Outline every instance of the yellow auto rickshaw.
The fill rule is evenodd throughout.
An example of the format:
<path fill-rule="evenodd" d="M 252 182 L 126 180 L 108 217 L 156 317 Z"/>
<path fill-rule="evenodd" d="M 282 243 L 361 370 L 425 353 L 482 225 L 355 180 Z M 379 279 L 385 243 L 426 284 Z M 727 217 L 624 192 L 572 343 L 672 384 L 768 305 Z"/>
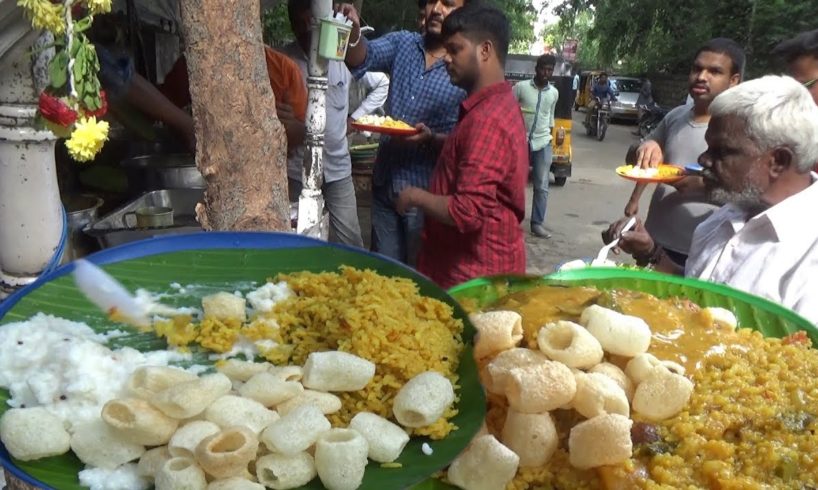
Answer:
<path fill-rule="evenodd" d="M 551 171 L 554 175 L 556 186 L 564 186 L 567 180 L 571 176 L 572 164 L 572 143 L 571 139 L 572 129 L 572 106 L 573 102 L 571 97 L 573 84 L 573 76 L 556 76 L 551 78 L 551 84 L 558 89 L 560 95 L 555 108 L 555 122 L 552 135 L 552 160 Z"/>
<path fill-rule="evenodd" d="M 591 71 L 584 71 L 580 73 L 580 80 L 574 104 L 574 110 L 577 110 L 581 107 L 586 107 L 589 105 L 591 98 L 591 89 L 597 78 L 603 71 L 597 70 Z"/>

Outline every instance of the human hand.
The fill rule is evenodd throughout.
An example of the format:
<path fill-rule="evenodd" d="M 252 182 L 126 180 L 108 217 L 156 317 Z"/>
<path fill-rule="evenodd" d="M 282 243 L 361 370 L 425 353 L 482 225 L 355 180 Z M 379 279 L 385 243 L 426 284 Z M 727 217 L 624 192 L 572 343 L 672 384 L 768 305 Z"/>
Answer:
<path fill-rule="evenodd" d="M 415 128 L 418 132 L 412 135 L 403 137 L 399 136 L 395 137 L 403 141 L 403 142 L 415 145 L 421 145 L 430 142 L 433 138 L 433 132 L 429 127 L 422 123 L 415 124 Z"/>
<path fill-rule="evenodd" d="M 405 215 L 408 211 L 417 206 L 415 197 L 420 189 L 413 187 L 407 187 L 400 193 L 395 203 L 395 207 L 398 214 Z"/>
<path fill-rule="evenodd" d="M 637 151 L 636 166 L 643 168 L 656 168 L 664 160 L 662 149 L 656 141 L 651 140 L 647 140 L 638 147 Z"/>
<path fill-rule="evenodd" d="M 359 29 L 361 24 L 360 21 L 360 16 L 357 10 L 354 5 L 346 3 L 336 4 L 333 10 L 337 13 L 340 13 L 345 16 L 351 21 L 353 25 L 353 29 Z"/>
<path fill-rule="evenodd" d="M 625 208 L 624 213 L 626 217 L 632 217 L 637 215 L 639 211 L 639 200 L 629 200 Z"/>
<path fill-rule="evenodd" d="M 620 250 L 632 255 L 648 255 L 653 251 L 654 245 L 654 241 L 645 228 L 641 220 L 637 217 L 634 227 L 623 234 L 621 231 L 631 218 L 625 217 L 612 224 L 607 230 L 602 233 L 603 242 L 607 244 L 619 238 L 617 246 L 611 250 L 615 254 L 619 254 Z"/>
<path fill-rule="evenodd" d="M 671 184 L 672 186 L 676 188 L 678 192 L 683 193 L 687 193 L 704 192 L 705 187 L 704 184 L 704 180 L 702 177 L 694 176 L 689 176 Z"/>
<path fill-rule="evenodd" d="M 282 102 L 277 102 L 276 105 L 277 115 L 280 121 L 284 124 L 289 124 L 297 122 L 293 108 L 290 104 Z"/>

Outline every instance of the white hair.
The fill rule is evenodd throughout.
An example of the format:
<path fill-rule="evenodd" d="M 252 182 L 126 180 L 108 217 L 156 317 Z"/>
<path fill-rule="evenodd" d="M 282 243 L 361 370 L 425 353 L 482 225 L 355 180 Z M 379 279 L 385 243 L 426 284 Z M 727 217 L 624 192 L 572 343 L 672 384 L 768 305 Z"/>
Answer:
<path fill-rule="evenodd" d="M 800 172 L 807 172 L 813 169 L 818 161 L 818 108 L 807 89 L 791 77 L 783 76 L 766 76 L 742 83 L 724 92 L 715 98 L 710 107 L 710 117 L 737 116 L 745 121 L 747 134 L 757 143 L 763 152 L 777 147 L 785 147 L 791 150 L 795 157 L 795 164 Z"/>

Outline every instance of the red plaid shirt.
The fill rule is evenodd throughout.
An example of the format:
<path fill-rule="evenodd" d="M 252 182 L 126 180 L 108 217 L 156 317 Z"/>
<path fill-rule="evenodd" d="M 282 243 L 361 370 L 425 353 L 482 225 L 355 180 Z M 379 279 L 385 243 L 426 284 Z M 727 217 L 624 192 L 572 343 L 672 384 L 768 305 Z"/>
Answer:
<path fill-rule="evenodd" d="M 520 224 L 525 215 L 525 191 L 528 169 L 526 134 L 523 118 L 509 84 L 503 82 L 485 88 L 469 96 L 461 105 L 459 122 L 447 139 L 432 176 L 430 190 L 433 194 L 450 196 L 448 210 L 456 226 L 445 225 L 427 216 L 423 234 L 423 240 L 418 262 L 418 269 L 442 287 L 447 288 L 478 276 L 505 273 L 523 273 L 525 269 L 525 244 Z"/>

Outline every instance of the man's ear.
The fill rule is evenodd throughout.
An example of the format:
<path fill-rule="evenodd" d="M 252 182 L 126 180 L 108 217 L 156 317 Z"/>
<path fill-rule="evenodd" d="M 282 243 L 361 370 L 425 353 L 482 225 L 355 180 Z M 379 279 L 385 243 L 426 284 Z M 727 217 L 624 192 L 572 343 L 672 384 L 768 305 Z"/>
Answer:
<path fill-rule="evenodd" d="M 791 149 L 784 147 L 777 147 L 771 151 L 770 156 L 769 171 L 771 177 L 776 178 L 780 177 L 783 173 L 792 168 L 795 163 L 795 157 Z"/>
<path fill-rule="evenodd" d="M 741 83 L 742 79 L 742 78 L 741 74 L 737 73 L 731 76 L 730 83 L 730 87 L 734 87 L 740 83 Z"/>
<path fill-rule="evenodd" d="M 490 59 L 492 51 L 494 51 L 494 47 L 492 41 L 487 40 L 481 43 L 479 54 L 482 61 L 487 61 Z"/>

